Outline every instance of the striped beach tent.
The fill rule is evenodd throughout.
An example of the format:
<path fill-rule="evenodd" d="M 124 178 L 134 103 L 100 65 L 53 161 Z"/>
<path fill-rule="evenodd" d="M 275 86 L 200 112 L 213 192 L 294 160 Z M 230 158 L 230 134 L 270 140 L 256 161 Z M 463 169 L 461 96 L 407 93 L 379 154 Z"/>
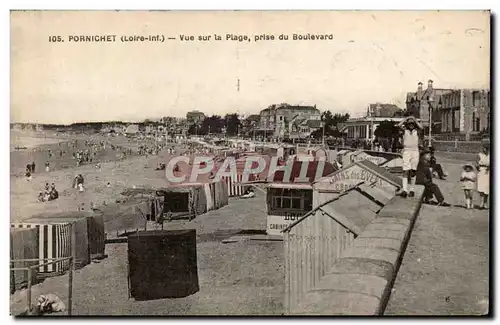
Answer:
<path fill-rule="evenodd" d="M 12 228 L 38 228 L 38 247 L 39 249 L 38 256 L 40 264 L 44 263 L 46 258 L 62 258 L 71 256 L 71 225 L 69 222 L 61 223 L 42 223 L 38 222 L 34 223 L 29 222 L 11 223 Z M 63 273 L 69 269 L 69 261 L 65 261 L 39 267 L 39 273 L 52 274 L 56 275 Z"/>
<path fill-rule="evenodd" d="M 240 196 L 244 194 L 244 187 L 241 185 L 236 185 L 237 183 L 241 183 L 243 180 L 243 175 L 238 173 L 236 174 L 228 177 L 226 176 L 222 177 L 228 189 L 228 193 L 229 197 L 231 197 Z"/>

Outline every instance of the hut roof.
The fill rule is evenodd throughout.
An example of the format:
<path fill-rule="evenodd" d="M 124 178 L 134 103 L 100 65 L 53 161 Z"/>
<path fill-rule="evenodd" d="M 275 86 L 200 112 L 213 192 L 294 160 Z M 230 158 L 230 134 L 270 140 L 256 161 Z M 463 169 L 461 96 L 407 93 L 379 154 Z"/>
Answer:
<path fill-rule="evenodd" d="M 315 214 L 319 211 L 325 215 L 333 219 L 347 229 L 358 235 L 364 230 L 367 225 L 371 223 L 376 214 L 381 207 L 381 205 L 363 190 L 358 187 L 364 182 L 360 182 L 358 185 L 340 194 L 335 198 L 326 202 L 308 213 L 298 220 L 287 227 L 281 232 L 287 232 L 289 231 L 298 224 L 310 216 Z"/>
<path fill-rule="evenodd" d="M 293 162 L 292 171 L 291 170 L 290 181 L 292 183 L 300 183 L 296 180 L 300 177 L 300 172 L 304 163 L 307 163 L 308 165 L 306 176 L 309 179 L 307 183 L 312 183 L 315 181 L 316 173 L 318 166 L 319 162 L 318 160 L 308 161 L 301 161 L 296 158 Z M 324 168 L 322 173 L 319 177 L 323 177 L 333 173 L 339 169 L 328 162 L 324 162 Z M 285 170 L 279 170 L 275 172 L 273 182 L 282 182 L 285 174 Z"/>

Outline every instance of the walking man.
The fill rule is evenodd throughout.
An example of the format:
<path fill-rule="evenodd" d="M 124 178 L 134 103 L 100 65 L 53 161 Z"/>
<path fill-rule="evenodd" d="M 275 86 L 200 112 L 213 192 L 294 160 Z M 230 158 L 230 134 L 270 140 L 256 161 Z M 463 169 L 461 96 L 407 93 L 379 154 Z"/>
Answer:
<path fill-rule="evenodd" d="M 403 148 L 402 156 L 403 162 L 403 190 L 400 196 L 404 198 L 414 196 L 414 191 L 413 186 L 415 183 L 416 172 L 419 161 L 419 136 L 417 128 L 421 130 L 423 129 L 422 127 L 412 115 L 401 122 L 399 126 L 403 128 L 402 132 Z"/>

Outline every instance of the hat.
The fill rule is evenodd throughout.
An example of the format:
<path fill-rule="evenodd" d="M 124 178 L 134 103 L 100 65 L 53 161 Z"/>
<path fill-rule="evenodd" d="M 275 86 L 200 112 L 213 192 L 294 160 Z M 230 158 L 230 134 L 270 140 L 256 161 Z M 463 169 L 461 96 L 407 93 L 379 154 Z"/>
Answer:
<path fill-rule="evenodd" d="M 416 119 L 412 116 L 410 116 L 406 119 L 405 124 L 415 123 L 416 125 Z"/>
<path fill-rule="evenodd" d="M 422 156 L 426 154 L 430 154 L 432 152 L 427 148 L 425 148 L 420 151 L 420 156 Z"/>
<path fill-rule="evenodd" d="M 464 164 L 463 167 L 463 168 L 470 167 L 472 170 L 474 168 L 471 164 L 467 163 L 468 164 Z"/>

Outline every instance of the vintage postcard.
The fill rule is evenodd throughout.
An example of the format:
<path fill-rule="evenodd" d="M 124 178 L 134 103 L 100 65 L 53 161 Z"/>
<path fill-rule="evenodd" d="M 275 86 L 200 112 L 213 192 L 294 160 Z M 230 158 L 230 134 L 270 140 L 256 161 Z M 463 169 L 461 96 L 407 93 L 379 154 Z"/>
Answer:
<path fill-rule="evenodd" d="M 10 12 L 10 311 L 13 316 L 82 315 L 190 316 L 405 315 L 489 315 L 490 198 L 491 95 L 490 88 L 490 11 L 42 11 L 14 10 Z"/>

